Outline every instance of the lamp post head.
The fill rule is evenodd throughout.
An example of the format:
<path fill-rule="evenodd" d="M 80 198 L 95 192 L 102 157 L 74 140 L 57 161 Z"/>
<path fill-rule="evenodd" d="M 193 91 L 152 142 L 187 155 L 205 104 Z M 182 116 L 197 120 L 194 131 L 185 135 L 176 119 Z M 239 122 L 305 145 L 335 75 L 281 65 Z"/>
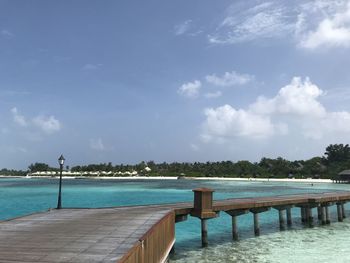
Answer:
<path fill-rule="evenodd" d="M 65 158 L 64 159 L 63 155 L 61 155 L 58 160 L 59 164 L 62 165 L 64 164 Z"/>

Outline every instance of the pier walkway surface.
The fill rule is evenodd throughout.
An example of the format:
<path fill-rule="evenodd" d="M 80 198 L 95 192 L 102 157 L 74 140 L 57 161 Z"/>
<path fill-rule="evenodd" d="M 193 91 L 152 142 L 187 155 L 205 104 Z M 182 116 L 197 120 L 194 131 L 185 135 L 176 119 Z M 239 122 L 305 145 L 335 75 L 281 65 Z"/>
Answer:
<path fill-rule="evenodd" d="M 50 210 L 49 212 L 39 213 L 3 222 L 0 223 L 0 262 L 116 262 L 124 256 L 139 240 L 148 231 L 169 212 L 169 209 L 130 207 L 129 208 L 85 209 L 70 209 Z"/>
<path fill-rule="evenodd" d="M 197 189 L 195 190 L 194 202 L 156 205 L 92 209 L 69 209 L 51 210 L 5 221 L 0 222 L 0 262 L 146 262 L 165 262 L 175 241 L 175 223 L 183 221 L 190 215 L 200 218 L 202 222 L 202 241 L 204 246 L 207 241 L 207 230 L 205 220 L 217 217 L 220 212 L 225 212 L 232 216 L 233 238 L 237 233 L 236 217 L 242 214 L 250 212 L 254 214 L 254 232 L 259 235 L 258 213 L 264 212 L 272 208 L 279 210 L 280 225 L 284 223 L 282 211 L 287 211 L 287 220 L 290 221 L 290 208 L 295 207 L 301 208 L 301 219 L 308 222 L 312 221 L 312 208 L 318 208 L 318 214 L 320 222 L 329 223 L 328 206 L 337 204 L 338 218 L 340 222 L 345 216 L 344 203 L 350 201 L 350 192 L 335 192 L 251 198 L 231 199 L 212 201 L 211 189 Z"/>

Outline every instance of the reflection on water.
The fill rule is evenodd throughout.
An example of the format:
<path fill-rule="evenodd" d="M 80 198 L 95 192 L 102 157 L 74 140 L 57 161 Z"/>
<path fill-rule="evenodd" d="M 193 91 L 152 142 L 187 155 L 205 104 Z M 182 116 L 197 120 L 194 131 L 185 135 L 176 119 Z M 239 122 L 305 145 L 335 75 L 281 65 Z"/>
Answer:
<path fill-rule="evenodd" d="M 292 228 L 286 231 L 279 231 L 278 214 L 275 210 L 260 214 L 261 231 L 262 235 L 256 239 L 253 234 L 253 222 L 251 213 L 238 218 L 240 241 L 234 243 L 231 239 L 231 217 L 221 212 L 220 217 L 208 221 L 209 241 L 209 247 L 205 249 L 200 248 L 200 223 L 198 219 L 189 217 L 189 220 L 176 224 L 176 252 L 170 262 L 303 262 L 350 262 L 350 219 L 346 219 L 343 223 L 336 223 L 335 207 L 331 209 L 332 224 L 329 226 L 306 228 L 300 223 L 300 210 L 296 208 L 292 209 L 293 223 Z M 63 189 L 63 207 L 107 207 L 121 205 L 168 203 L 193 200 L 193 194 L 192 189 L 199 187 L 209 187 L 215 190 L 214 199 L 249 197 L 319 192 L 343 190 L 348 190 L 349 185 L 325 184 L 287 183 L 267 182 L 211 181 L 177 180 L 165 181 L 97 180 L 64 180 Z M 0 220 L 44 210 L 56 206 L 57 200 L 58 181 L 54 179 L 0 179 Z M 350 217 L 350 204 L 346 208 Z"/>

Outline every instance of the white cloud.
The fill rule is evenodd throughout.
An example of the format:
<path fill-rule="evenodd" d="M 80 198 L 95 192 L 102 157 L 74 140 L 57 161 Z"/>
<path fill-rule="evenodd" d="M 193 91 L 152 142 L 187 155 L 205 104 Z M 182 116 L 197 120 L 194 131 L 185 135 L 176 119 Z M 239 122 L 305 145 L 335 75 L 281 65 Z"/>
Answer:
<path fill-rule="evenodd" d="M 234 71 L 230 72 L 225 72 L 223 76 L 217 76 L 216 74 L 208 75 L 205 78 L 207 82 L 215 85 L 218 86 L 226 87 L 238 85 L 242 85 L 246 84 L 254 79 L 254 77 L 248 74 L 241 74 Z"/>
<path fill-rule="evenodd" d="M 212 136 L 217 136 L 222 138 L 236 136 L 246 136 L 256 138 L 261 138 L 271 136 L 274 132 L 274 128 L 269 118 L 265 116 L 252 113 L 241 109 L 237 110 L 229 105 L 225 105 L 215 109 L 211 108 L 205 110 L 206 120 L 205 125 L 205 132 Z"/>
<path fill-rule="evenodd" d="M 290 19 L 286 14 L 288 12 L 288 8 L 277 2 L 269 2 L 257 5 L 250 7 L 245 6 L 242 9 L 236 2 L 228 8 L 226 17 L 221 23 L 213 34 L 209 35 L 208 38 L 211 43 L 224 44 L 232 44 L 242 42 L 251 41 L 262 38 L 273 38 L 283 36 L 287 33 L 293 30 L 293 24 Z M 252 3 L 251 1 L 248 5 Z"/>
<path fill-rule="evenodd" d="M 292 79 L 291 83 L 281 88 L 277 94 L 273 98 L 260 97 L 246 109 L 236 109 L 230 105 L 226 105 L 216 108 L 205 109 L 206 120 L 203 125 L 203 132 L 200 136 L 207 142 L 216 139 L 225 140 L 236 137 L 241 137 L 257 139 L 261 139 L 276 136 L 300 136 L 300 137 L 318 140 L 326 138 L 336 138 L 350 133 L 350 112 L 344 111 L 338 112 L 328 111 L 321 103 L 319 99 L 324 93 L 318 86 L 314 84 L 307 78 L 303 81 L 299 76 Z"/>
<path fill-rule="evenodd" d="M 40 128 L 42 130 L 46 133 L 50 134 L 58 131 L 61 129 L 61 123 L 53 116 L 45 117 L 47 116 L 38 116 L 33 119 L 33 124 Z"/>
<path fill-rule="evenodd" d="M 209 92 L 204 95 L 205 97 L 210 99 L 211 98 L 217 98 L 222 96 L 222 92 L 221 91 L 218 91 L 214 92 Z"/>
<path fill-rule="evenodd" d="M 174 27 L 174 31 L 175 35 L 180 36 L 178 35 L 182 35 L 186 33 L 191 28 L 192 20 L 187 20 L 179 24 Z"/>
<path fill-rule="evenodd" d="M 103 143 L 101 138 L 97 138 L 99 139 L 90 139 L 90 148 L 94 150 L 101 151 L 107 150 L 106 149 Z"/>
<path fill-rule="evenodd" d="M 317 0 L 293 1 L 286 3 L 280 1 L 272 0 L 264 3 L 257 1 L 251 1 L 243 3 L 234 3 L 227 9 L 224 18 L 213 33 L 208 35 L 209 42 L 215 44 L 233 44 L 264 39 L 279 39 L 283 38 L 293 40 L 300 48 L 313 49 L 325 47 L 350 47 L 350 0 Z"/>
<path fill-rule="evenodd" d="M 189 82 L 182 85 L 178 90 L 178 94 L 179 94 L 186 97 L 190 98 L 194 98 L 198 96 L 201 86 L 201 82 L 198 80 L 193 81 L 195 82 Z"/>
<path fill-rule="evenodd" d="M 7 38 L 9 39 L 14 37 L 15 36 L 11 31 L 3 29 L 2 31 L 1 29 L 1 33 L 0 31 L 2 37 Z"/>
<path fill-rule="evenodd" d="M 60 130 L 62 125 L 61 124 L 59 120 L 58 120 L 53 116 L 48 116 L 40 115 L 35 117 L 31 119 L 27 118 L 23 115 L 19 113 L 18 109 L 15 107 L 10 110 L 12 111 L 11 112 L 13 117 L 13 121 L 18 125 L 22 127 L 27 127 L 25 128 L 30 129 L 32 127 L 37 127 L 41 130 L 48 134 L 56 132 Z"/>
<path fill-rule="evenodd" d="M 310 49 L 314 49 L 320 47 L 350 47 L 350 4 L 349 0 L 344 2 L 348 2 L 346 6 L 338 9 L 338 10 L 329 10 L 329 6 L 315 7 L 316 11 L 318 9 L 327 11 L 324 18 L 320 21 L 316 28 L 317 29 L 309 30 L 305 29 L 301 36 L 300 46 L 304 48 Z"/>
<path fill-rule="evenodd" d="M 24 116 L 20 114 L 17 108 L 15 107 L 11 109 L 11 114 L 12 112 L 14 122 L 20 126 L 24 127 L 28 126 L 28 124 Z"/>
<path fill-rule="evenodd" d="M 223 87 L 229 87 L 239 85 L 243 85 L 248 83 L 254 80 L 254 76 L 247 74 L 243 74 L 234 71 L 230 72 L 226 72 L 221 76 L 217 76 L 216 74 L 206 75 L 205 78 L 206 82 L 216 86 Z M 190 98 L 195 98 L 199 96 L 200 91 L 202 84 L 200 80 L 196 80 L 192 82 L 185 83 L 180 87 L 179 87 L 177 92 L 181 95 Z M 223 95 L 221 91 L 216 91 L 214 92 L 208 92 L 204 94 L 204 98 L 217 98 Z"/>
<path fill-rule="evenodd" d="M 303 81 L 300 77 L 294 77 L 291 82 L 291 83 L 280 89 L 278 93 L 274 98 L 268 99 L 264 97 L 259 97 L 255 103 L 250 106 L 250 110 L 257 113 L 264 114 L 278 113 L 281 114 L 290 114 L 301 115 L 306 116 L 306 115 L 323 117 L 326 113 L 326 111 L 322 104 L 317 100 L 324 92 L 320 89 L 307 78 Z"/>

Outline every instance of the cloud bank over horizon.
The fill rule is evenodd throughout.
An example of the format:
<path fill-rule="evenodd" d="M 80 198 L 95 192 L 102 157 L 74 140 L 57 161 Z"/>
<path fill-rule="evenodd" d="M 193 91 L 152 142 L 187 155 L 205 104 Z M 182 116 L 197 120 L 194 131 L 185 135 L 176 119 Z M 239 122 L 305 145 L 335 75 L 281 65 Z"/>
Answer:
<path fill-rule="evenodd" d="M 275 96 L 270 98 L 264 96 L 260 96 L 245 109 L 237 109 L 233 106 L 227 104 L 216 108 L 208 108 L 203 111 L 206 118 L 202 126 L 201 140 L 205 143 L 236 143 L 238 138 L 243 138 L 250 141 L 250 144 L 254 144 L 254 142 L 268 140 L 293 140 L 293 142 L 301 147 L 305 140 L 322 141 L 323 144 L 331 143 L 350 139 L 350 111 L 332 111 L 327 109 L 320 101 L 321 96 L 326 96 L 324 91 L 321 89 L 308 78 L 294 77 L 289 84 L 281 88 Z"/>

